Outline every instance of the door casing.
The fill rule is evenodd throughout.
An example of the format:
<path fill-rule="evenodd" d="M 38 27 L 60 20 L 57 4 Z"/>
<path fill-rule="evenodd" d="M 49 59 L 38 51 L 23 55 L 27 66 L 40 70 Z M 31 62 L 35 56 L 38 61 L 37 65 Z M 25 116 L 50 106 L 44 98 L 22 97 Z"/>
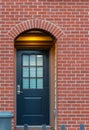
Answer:
<path fill-rule="evenodd" d="M 50 88 L 49 95 L 49 100 L 50 106 L 49 111 L 50 115 L 50 119 L 49 123 L 50 121 L 49 125 L 53 128 L 55 128 L 55 121 L 54 110 L 55 104 L 58 104 L 54 101 L 55 99 L 55 86 L 54 88 L 56 81 L 57 83 L 57 80 L 55 81 L 56 74 L 55 73 L 56 65 L 55 67 L 56 59 L 56 53 L 57 55 L 56 48 L 56 44 L 54 44 L 49 50 L 49 79 L 50 77 L 49 81 L 50 79 L 49 88 Z M 25 50 L 23 49 L 28 50 L 29 49 L 30 50 L 34 49 L 35 50 L 39 50 L 39 48 L 34 48 L 36 47 L 32 48 L 29 48 L 31 47 L 27 48 L 26 47 L 22 48 L 21 47 L 19 48 L 14 48 L 15 56 L 15 67 L 17 62 L 16 59 L 16 53 L 18 49 L 21 50 Z M 15 123 L 17 127 L 16 121 L 17 119 L 16 114 L 15 115 Z M 15 88 L 15 99 L 16 99 L 16 87 Z M 16 113 L 17 113 L 16 109 L 16 104 L 15 106 L 15 113 Z M 16 72 L 15 74 L 15 81 L 16 81 Z M 16 100 L 15 100 L 15 105 L 16 103 L 17 104 Z M 16 82 L 15 82 L 15 86 L 16 86 Z M 15 69 L 16 71 L 16 66 Z M 46 48 L 45 49 L 46 51 Z"/>

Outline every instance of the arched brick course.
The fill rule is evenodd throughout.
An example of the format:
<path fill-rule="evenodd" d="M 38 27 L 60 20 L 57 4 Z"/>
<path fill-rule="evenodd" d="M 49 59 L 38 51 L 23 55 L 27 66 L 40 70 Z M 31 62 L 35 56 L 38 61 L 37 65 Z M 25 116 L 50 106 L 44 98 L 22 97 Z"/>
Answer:
<path fill-rule="evenodd" d="M 21 33 L 27 30 L 35 28 L 40 29 L 41 29 L 45 30 L 49 32 L 53 35 L 55 35 L 53 36 L 57 39 L 65 33 L 59 28 L 61 27 L 59 27 L 54 24 L 50 22 L 45 20 L 35 19 L 30 19 L 32 20 L 28 20 L 20 23 L 16 25 L 8 31 L 8 35 L 13 39 L 15 38 Z"/>

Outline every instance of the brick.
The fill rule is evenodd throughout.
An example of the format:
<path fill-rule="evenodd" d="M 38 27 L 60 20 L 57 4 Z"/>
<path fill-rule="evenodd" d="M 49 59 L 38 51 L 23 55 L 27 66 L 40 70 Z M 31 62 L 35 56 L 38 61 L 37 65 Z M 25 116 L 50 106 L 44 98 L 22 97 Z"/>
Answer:
<path fill-rule="evenodd" d="M 14 52 L 15 54 L 14 47 L 14 39 L 21 33 L 32 28 L 39 28 L 45 30 L 49 32 L 57 39 L 56 43 L 57 69 L 57 113 L 57 130 L 59 130 L 62 123 L 66 125 L 66 130 L 79 130 L 80 123 L 85 124 L 85 130 L 89 130 L 88 114 L 89 116 L 89 66 L 89 31 L 88 33 L 89 27 L 89 1 L 87 0 L 84 1 L 80 0 L 75 1 L 73 0 L 37 0 L 39 1 L 33 0 L 32 1 L 26 0 L 15 0 L 14 2 L 10 0 L 2 0 L 0 3 L 0 111 L 6 110 L 7 111 L 12 111 L 15 115 L 15 106 L 14 108 L 15 100 L 15 87 L 14 89 L 15 83 L 15 63 Z M 12 124 L 14 130 L 15 118 L 14 116 Z M 7 96 L 10 95 L 10 98 Z M 8 87 L 8 92 L 7 90 Z"/>

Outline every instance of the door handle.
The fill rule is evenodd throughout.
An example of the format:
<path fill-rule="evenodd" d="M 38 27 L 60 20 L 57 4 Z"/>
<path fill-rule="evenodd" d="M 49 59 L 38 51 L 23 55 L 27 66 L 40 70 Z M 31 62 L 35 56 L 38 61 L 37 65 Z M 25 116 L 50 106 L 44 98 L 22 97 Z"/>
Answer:
<path fill-rule="evenodd" d="M 17 93 L 18 95 L 24 93 L 20 91 L 20 85 L 17 85 Z"/>

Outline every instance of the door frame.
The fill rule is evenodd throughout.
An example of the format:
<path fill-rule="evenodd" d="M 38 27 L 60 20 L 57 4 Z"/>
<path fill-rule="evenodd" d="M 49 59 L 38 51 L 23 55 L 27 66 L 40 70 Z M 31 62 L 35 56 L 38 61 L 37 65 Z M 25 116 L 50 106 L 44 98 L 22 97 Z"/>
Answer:
<path fill-rule="evenodd" d="M 50 80 L 49 85 L 49 113 L 50 115 L 49 120 L 50 118 L 49 123 L 52 128 L 55 128 L 56 122 L 56 116 L 54 112 L 54 110 L 55 110 L 57 106 L 56 107 L 57 102 L 56 104 L 57 100 L 56 99 L 57 95 L 55 95 L 56 93 L 56 85 L 57 79 L 56 81 L 57 75 L 56 68 L 57 70 L 56 65 L 56 59 L 57 61 L 56 54 L 57 54 L 56 49 L 56 44 L 54 44 L 49 50 L 49 82 Z M 18 127 L 16 123 L 16 121 L 17 115 L 16 117 L 17 113 L 16 109 L 17 105 L 16 107 L 17 101 L 16 103 L 17 98 L 16 93 L 16 86 L 15 88 L 15 100 L 16 98 L 15 103 L 15 114 L 16 112 L 15 117 L 15 126 Z M 16 69 L 17 71 L 16 66 L 16 61 L 17 63 L 16 58 L 17 48 L 15 48 L 15 87 L 16 85 L 16 77 L 17 79 L 16 74 Z M 26 50 L 26 48 L 24 49 L 20 49 L 22 50 Z M 39 48 L 35 49 L 35 50 L 39 50 L 37 49 Z"/>

